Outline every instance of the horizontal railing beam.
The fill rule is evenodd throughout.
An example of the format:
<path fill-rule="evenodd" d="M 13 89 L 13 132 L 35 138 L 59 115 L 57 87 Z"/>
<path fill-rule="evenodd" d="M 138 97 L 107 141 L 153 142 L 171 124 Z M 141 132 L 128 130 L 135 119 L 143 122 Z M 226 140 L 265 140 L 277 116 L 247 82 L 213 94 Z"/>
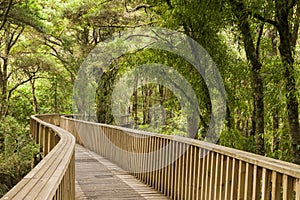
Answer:
<path fill-rule="evenodd" d="M 60 119 L 60 115 L 38 115 L 34 116 L 31 116 L 30 122 L 30 128 L 31 134 L 35 140 L 40 146 L 41 154 L 43 158 L 19 183 L 0 199 L 6 200 L 7 199 L 38 199 L 42 200 L 47 199 L 68 199 L 72 200 L 75 199 L 75 161 L 74 157 L 75 153 L 75 138 L 68 132 L 62 128 L 58 127 Z"/>
<path fill-rule="evenodd" d="M 269 199 L 300 200 L 300 166 L 298 165 L 238 150 L 184 137 L 158 134 L 109 125 L 73 119 L 62 116 L 60 120 L 60 126 L 69 131 L 76 137 L 76 141 L 114 162 L 123 168 L 129 171 L 140 180 L 173 199 L 246 199 Z"/>

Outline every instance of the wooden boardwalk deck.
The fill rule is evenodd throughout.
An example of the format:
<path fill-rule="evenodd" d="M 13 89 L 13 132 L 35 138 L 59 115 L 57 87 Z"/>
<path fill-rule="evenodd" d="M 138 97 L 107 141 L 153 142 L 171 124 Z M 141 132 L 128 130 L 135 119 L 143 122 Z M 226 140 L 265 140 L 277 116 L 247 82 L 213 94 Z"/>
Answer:
<path fill-rule="evenodd" d="M 155 199 L 159 200 L 168 198 L 136 179 L 125 171 L 116 165 L 95 153 L 79 145 L 76 145 L 75 161 L 76 187 L 75 189 L 76 193 L 76 199 L 80 200 L 85 199 L 116 199 L 114 200 L 125 199 L 127 200 L 132 199 Z"/>

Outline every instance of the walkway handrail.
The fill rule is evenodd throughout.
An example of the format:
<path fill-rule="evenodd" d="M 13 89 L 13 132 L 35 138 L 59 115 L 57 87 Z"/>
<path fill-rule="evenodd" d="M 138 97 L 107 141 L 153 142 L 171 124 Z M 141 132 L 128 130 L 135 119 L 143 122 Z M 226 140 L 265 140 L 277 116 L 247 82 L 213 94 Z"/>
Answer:
<path fill-rule="evenodd" d="M 73 119 L 62 116 L 60 120 L 61 127 L 75 135 L 77 141 L 83 144 L 84 146 L 114 162 L 126 170 L 129 170 L 134 175 L 145 183 L 153 187 L 173 199 L 269 199 L 300 200 L 300 166 L 290 163 L 230 148 L 201 141 L 177 136 L 163 135 L 125 128 Z M 138 156 L 141 154 L 149 155 L 148 157 Z M 174 162 L 170 162 L 172 158 L 178 158 Z M 161 152 L 157 150 L 165 148 Z M 163 167 L 159 168 L 160 163 Z"/>
<path fill-rule="evenodd" d="M 37 115 L 31 116 L 30 123 L 30 130 L 31 134 L 35 140 L 40 146 L 41 153 L 43 158 L 36 167 L 31 170 L 19 183 L 0 199 L 6 200 L 7 199 L 31 199 L 29 200 L 38 199 L 42 200 L 49 199 L 75 199 L 75 138 L 68 132 L 55 125 L 59 125 L 59 115 Z"/>

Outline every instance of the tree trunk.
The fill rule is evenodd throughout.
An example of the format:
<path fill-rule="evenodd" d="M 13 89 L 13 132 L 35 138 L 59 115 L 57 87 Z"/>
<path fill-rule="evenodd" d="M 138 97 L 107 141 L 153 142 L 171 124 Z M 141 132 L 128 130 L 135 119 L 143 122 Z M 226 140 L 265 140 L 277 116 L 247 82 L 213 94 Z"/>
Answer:
<path fill-rule="evenodd" d="M 111 97 L 113 89 L 113 87 L 119 67 L 113 66 L 107 71 L 102 74 L 97 90 L 97 109 L 96 113 L 97 117 L 99 123 L 103 123 L 112 124 L 114 120 L 112 113 L 111 106 Z"/>
<path fill-rule="evenodd" d="M 285 67 L 286 89 L 287 106 L 289 129 L 291 140 L 292 150 L 294 157 L 294 162 L 300 165 L 300 138 L 299 119 L 298 102 L 296 96 L 296 84 L 294 71 L 294 65 L 293 67 L 294 62 L 292 54 L 292 49 L 291 45 L 292 45 L 290 29 L 288 18 L 289 12 L 288 6 L 289 6 L 287 1 L 276 1 L 276 17 L 278 21 L 277 29 L 280 37 L 280 41 L 279 50 L 282 62 Z"/>
<path fill-rule="evenodd" d="M 157 86 L 159 87 L 159 92 L 160 100 L 159 98 L 161 111 L 162 120 L 162 124 L 165 125 L 166 121 L 166 115 L 164 107 L 164 103 L 165 99 L 164 96 L 164 86 L 162 85 Z"/>
<path fill-rule="evenodd" d="M 151 108 L 153 103 L 152 102 L 152 98 L 151 98 L 153 91 L 153 87 L 150 87 L 149 85 L 147 92 L 148 97 L 147 106 L 148 107 L 147 114 L 148 116 L 147 117 L 148 121 L 147 119 L 147 124 L 150 124 L 150 118 L 151 120 L 150 112 L 150 108 Z"/>
<path fill-rule="evenodd" d="M 35 93 L 35 80 L 33 79 L 31 80 L 30 80 L 32 95 L 32 106 L 34 114 L 37 114 L 38 112 L 38 104 L 37 99 Z"/>
<path fill-rule="evenodd" d="M 7 112 L 7 97 L 8 93 L 7 89 L 8 79 L 8 65 L 9 61 L 8 57 L 10 52 L 10 41 L 11 39 L 8 30 L 5 30 L 5 45 L 4 54 L 2 58 L 3 59 L 3 63 L 1 72 L 2 78 L 1 83 L 2 81 L 1 87 L 2 85 L 1 92 L 1 112 L 0 117 L 5 117 L 5 116 Z"/>
<path fill-rule="evenodd" d="M 135 83 L 133 95 L 133 104 L 132 109 L 133 107 L 134 121 L 134 126 L 137 127 L 138 125 L 138 87 L 137 89 L 138 83 L 138 75 L 135 75 Z"/>
<path fill-rule="evenodd" d="M 151 106 L 151 99 L 152 89 L 150 85 L 145 85 L 142 87 L 142 91 L 143 105 L 142 103 L 143 109 L 143 125 L 151 123 L 150 122 L 150 114 L 149 110 Z"/>
<path fill-rule="evenodd" d="M 260 72 L 262 65 L 259 59 L 258 51 L 259 45 L 259 36 L 256 48 L 255 47 L 254 42 L 252 38 L 252 34 L 249 23 L 248 19 L 248 15 L 242 2 L 233 2 L 232 0 L 233 11 L 237 19 L 239 29 L 242 32 L 246 55 L 248 60 L 251 64 L 252 68 L 253 84 L 254 88 L 253 92 L 253 96 L 254 100 L 253 99 L 254 107 L 253 119 L 254 133 L 257 145 L 256 149 L 256 153 L 263 155 L 265 154 L 264 141 L 264 112 L 263 89 L 263 81 L 260 75 Z"/>
<path fill-rule="evenodd" d="M 147 120 L 148 115 L 147 114 L 147 108 L 148 110 L 147 105 L 147 87 L 145 84 L 142 88 L 142 97 L 143 101 L 142 105 L 143 113 L 143 123 L 141 124 L 145 125 Z"/>
<path fill-rule="evenodd" d="M 253 93 L 254 99 L 254 112 L 255 116 L 254 117 L 256 121 L 255 122 L 255 137 L 257 146 L 256 151 L 257 149 L 256 153 L 263 155 L 265 154 L 264 141 L 264 111 L 263 92 L 263 82 L 261 77 L 260 76 L 258 71 L 253 69 L 254 92 L 254 95 Z"/>
<path fill-rule="evenodd" d="M 10 24 L 7 24 L 7 27 L 5 27 L 4 34 L 3 43 L 4 49 L 2 53 L 1 57 L 3 61 L 2 66 L 0 66 L 0 82 L 1 80 L 0 87 L 1 85 L 0 92 L 1 97 L 0 95 L 1 100 L 0 104 L 1 108 L 0 113 L 0 119 L 6 116 L 8 111 L 8 109 L 9 93 L 12 91 L 8 91 L 8 82 L 9 76 L 10 76 L 8 71 L 9 63 L 9 56 L 12 48 L 16 43 L 18 40 L 24 29 L 24 26 L 20 29 L 16 28 L 16 29 L 11 28 Z"/>
<path fill-rule="evenodd" d="M 1 110 L 0 117 L 4 117 L 6 115 L 7 107 L 7 67 L 8 59 L 6 58 L 3 59 L 3 64 L 2 68 L 3 70 L 1 84 L 2 88 L 1 86 Z"/>

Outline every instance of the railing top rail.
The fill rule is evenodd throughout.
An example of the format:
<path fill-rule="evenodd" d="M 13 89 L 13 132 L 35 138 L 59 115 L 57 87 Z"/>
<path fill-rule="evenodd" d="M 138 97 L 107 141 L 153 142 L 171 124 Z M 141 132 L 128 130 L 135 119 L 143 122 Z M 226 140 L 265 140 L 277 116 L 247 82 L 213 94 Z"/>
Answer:
<path fill-rule="evenodd" d="M 252 164 L 271 170 L 284 174 L 298 178 L 300 178 L 300 165 L 295 164 L 263 156 L 256 154 L 235 149 L 203 141 L 193 139 L 179 136 L 171 135 L 158 134 L 144 131 L 111 125 L 85 121 L 77 119 L 69 118 L 67 119 L 77 122 L 89 124 L 99 126 L 111 128 L 133 134 L 136 134 L 141 136 L 156 137 L 164 138 L 178 142 L 184 143 L 188 145 L 198 146 L 198 147 L 224 155 L 243 161 L 247 163 Z M 62 116 L 60 117 L 67 118 L 66 116 Z"/>
<path fill-rule="evenodd" d="M 61 128 L 51 124 L 39 119 L 39 115 L 34 115 L 36 116 L 31 116 L 31 120 L 33 120 L 39 124 L 52 130 L 60 139 L 59 141 L 47 155 L 14 187 L 7 193 L 1 199 L 52 199 L 60 183 L 64 176 L 74 154 L 75 144 L 75 140 L 74 136 L 65 130 Z M 57 115 L 52 115 L 54 117 L 57 117 Z M 47 115 L 50 117 L 51 115 Z"/>

